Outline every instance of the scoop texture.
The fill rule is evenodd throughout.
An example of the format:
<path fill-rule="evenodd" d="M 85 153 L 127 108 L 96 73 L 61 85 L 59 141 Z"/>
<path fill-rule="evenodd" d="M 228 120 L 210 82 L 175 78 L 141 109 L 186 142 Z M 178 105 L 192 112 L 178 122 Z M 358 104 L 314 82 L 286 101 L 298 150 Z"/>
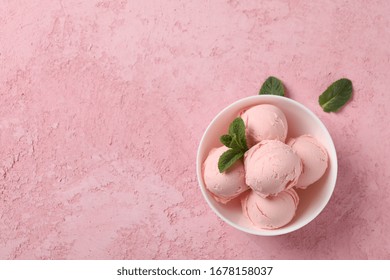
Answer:
<path fill-rule="evenodd" d="M 244 122 L 246 127 L 246 134 L 248 146 L 250 147 L 263 140 L 278 140 L 284 142 L 286 138 L 287 134 L 288 128 L 287 120 L 283 112 L 277 107 L 273 105 L 267 104 L 263 104 L 255 106 L 243 111 L 240 115 Z"/>
<path fill-rule="evenodd" d="M 316 182 L 322 177 L 326 170 L 328 166 L 328 157 L 327 153 L 325 149 L 320 143 L 320 142 L 313 137 L 309 135 L 303 135 L 295 139 L 291 139 L 288 143 L 301 159 L 303 167 L 302 172 L 299 178 L 297 183 L 297 187 L 305 189 L 310 185 Z"/>
<path fill-rule="evenodd" d="M 276 195 L 280 192 L 291 188 L 295 186 L 301 173 L 302 169 L 301 159 L 299 157 L 292 149 L 292 148 L 284 143 L 277 140 L 264 140 L 254 146 L 245 153 L 244 160 L 246 184 L 254 190 L 259 196 L 266 197 L 270 195 Z"/>
<path fill-rule="evenodd" d="M 277 229 L 289 223 L 294 218 L 299 201 L 298 195 L 294 189 L 290 189 L 280 193 L 276 196 L 264 198 L 252 191 L 242 198 L 241 202 L 244 215 L 249 219 L 252 224 L 256 227 L 264 229 Z"/>

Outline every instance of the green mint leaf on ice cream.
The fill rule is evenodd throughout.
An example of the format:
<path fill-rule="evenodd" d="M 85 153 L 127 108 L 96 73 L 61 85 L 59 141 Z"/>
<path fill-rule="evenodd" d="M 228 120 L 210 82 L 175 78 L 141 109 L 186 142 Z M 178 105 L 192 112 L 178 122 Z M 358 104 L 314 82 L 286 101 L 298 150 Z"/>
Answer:
<path fill-rule="evenodd" d="M 231 148 L 236 151 L 240 151 L 243 150 L 239 142 L 238 141 L 237 135 L 233 135 L 232 138 L 232 140 L 230 144 L 230 148 Z"/>
<path fill-rule="evenodd" d="M 226 135 L 222 135 L 220 138 L 220 142 L 227 147 L 231 148 L 230 147 L 230 145 L 232 140 L 232 136 L 228 134 L 224 134 Z"/>
<path fill-rule="evenodd" d="M 237 138 L 238 141 L 241 147 L 241 150 L 245 152 L 246 150 L 247 152 L 248 148 L 246 140 L 245 126 L 244 122 L 241 117 L 240 117 L 236 119 L 238 124 L 238 129 L 236 134 Z"/>
<path fill-rule="evenodd" d="M 226 170 L 234 164 L 238 160 L 243 157 L 244 153 L 248 150 L 245 133 L 245 125 L 241 117 L 237 117 L 237 118 L 233 120 L 229 127 L 229 134 L 222 135 L 220 138 L 221 143 L 230 149 L 223 153 L 219 159 L 218 166 L 220 173 L 224 172 Z"/>
<path fill-rule="evenodd" d="M 229 127 L 229 135 L 233 138 L 235 134 L 238 143 L 240 146 L 242 151 L 243 150 L 248 150 L 245 134 L 245 126 L 244 122 L 241 117 L 237 117 L 237 118 L 233 120 Z"/>
<path fill-rule="evenodd" d="M 237 117 L 237 118 L 233 120 L 229 127 L 229 135 L 237 135 L 240 131 L 240 129 L 244 128 L 245 131 L 245 125 L 241 117 Z"/>
<path fill-rule="evenodd" d="M 349 79 L 343 78 L 336 81 L 329 86 L 319 97 L 319 103 L 325 112 L 335 112 L 345 105 L 346 102 L 351 98 L 352 94 L 352 83 Z"/>
<path fill-rule="evenodd" d="M 271 76 L 263 83 L 263 84 L 260 90 L 259 95 L 267 94 L 271 95 L 275 95 L 284 96 L 285 94 L 285 92 L 283 84 L 278 78 Z"/>
<path fill-rule="evenodd" d="M 222 173 L 228 169 L 230 167 L 245 154 L 242 152 L 237 152 L 236 150 L 230 149 L 226 151 L 220 156 L 218 163 L 218 168 L 220 172 L 221 173 Z"/>

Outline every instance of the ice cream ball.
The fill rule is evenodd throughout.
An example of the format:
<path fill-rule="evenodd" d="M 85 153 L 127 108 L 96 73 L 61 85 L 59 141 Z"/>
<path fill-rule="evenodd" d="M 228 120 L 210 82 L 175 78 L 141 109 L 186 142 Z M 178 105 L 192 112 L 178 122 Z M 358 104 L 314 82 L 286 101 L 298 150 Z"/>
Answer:
<path fill-rule="evenodd" d="M 247 217 L 254 226 L 263 229 L 276 229 L 285 226 L 292 220 L 295 215 L 299 200 L 298 193 L 293 189 L 280 192 L 277 196 L 270 196 L 265 198 L 258 195 L 253 191 L 250 192 L 241 199 L 242 210 L 245 217 Z"/>
<path fill-rule="evenodd" d="M 234 198 L 238 196 L 243 192 L 249 189 L 245 182 L 245 171 L 242 160 L 237 161 L 228 169 L 222 173 L 219 172 L 218 166 L 218 162 L 220 157 L 228 148 L 224 146 L 212 149 L 209 153 L 206 159 L 203 164 L 203 177 L 205 185 L 208 190 L 212 194 L 216 201 L 220 202 L 225 204 Z"/>
<path fill-rule="evenodd" d="M 295 187 L 306 189 L 310 185 L 314 183 L 320 179 L 324 174 L 328 166 L 328 156 L 326 150 L 319 141 L 315 138 L 309 135 L 303 135 L 296 138 L 289 140 L 288 143 L 301 159 L 303 167 L 302 172 Z"/>
<path fill-rule="evenodd" d="M 252 107 L 240 113 L 240 115 L 243 120 L 245 124 L 246 135 L 248 147 L 250 147 L 263 140 L 278 140 L 284 142 L 287 136 L 288 127 L 287 120 L 283 112 L 277 107 L 273 105 L 267 104 L 260 104 Z"/>
<path fill-rule="evenodd" d="M 266 197 L 270 195 L 276 195 L 280 192 L 291 188 L 296 185 L 297 182 L 302 170 L 302 165 L 301 160 L 291 147 L 281 141 L 275 140 L 264 140 L 254 146 L 247 151 L 244 156 L 245 178 L 246 184 L 258 194 L 263 197 Z"/>

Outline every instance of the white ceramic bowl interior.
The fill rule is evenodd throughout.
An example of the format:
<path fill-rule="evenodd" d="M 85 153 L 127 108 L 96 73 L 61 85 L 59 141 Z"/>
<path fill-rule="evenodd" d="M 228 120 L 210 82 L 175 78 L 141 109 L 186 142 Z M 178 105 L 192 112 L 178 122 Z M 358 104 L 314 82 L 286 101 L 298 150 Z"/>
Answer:
<path fill-rule="evenodd" d="M 266 236 L 271 236 L 285 234 L 296 230 L 304 226 L 313 220 L 324 208 L 328 202 L 333 192 L 336 183 L 337 173 L 337 156 L 333 141 L 327 129 L 317 116 L 301 104 L 289 98 L 271 95 L 258 95 L 238 100 L 220 112 L 212 121 L 207 128 L 201 140 L 197 154 L 197 175 L 199 184 L 202 192 L 207 202 L 211 208 L 219 217 L 230 225 L 242 231 L 252 234 Z M 310 134 L 323 144 L 327 151 L 329 156 L 329 165 L 327 170 L 321 179 L 309 187 L 305 190 L 297 190 L 300 201 L 295 217 L 289 224 L 279 229 L 269 230 L 256 228 L 243 216 L 240 203 L 240 199 L 236 199 L 225 205 L 216 202 L 205 187 L 202 172 L 202 165 L 208 154 L 212 148 L 222 146 L 219 140 L 220 135 L 227 133 L 229 125 L 238 115 L 243 109 L 260 104 L 271 104 L 276 106 L 282 110 L 286 116 L 288 123 L 288 132 L 287 139 L 297 137 L 304 134 Z"/>

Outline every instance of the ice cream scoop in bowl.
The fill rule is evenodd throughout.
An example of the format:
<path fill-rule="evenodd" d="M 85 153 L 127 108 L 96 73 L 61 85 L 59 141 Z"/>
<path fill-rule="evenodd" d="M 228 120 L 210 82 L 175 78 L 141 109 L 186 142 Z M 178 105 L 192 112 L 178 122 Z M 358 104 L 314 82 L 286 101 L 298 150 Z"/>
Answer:
<path fill-rule="evenodd" d="M 196 165 L 198 181 L 202 192 L 208 204 L 215 213 L 224 221 L 235 228 L 248 233 L 265 236 L 272 236 L 284 234 L 297 230 L 301 228 L 316 218 L 326 206 L 333 192 L 336 183 L 337 173 L 337 157 L 335 148 L 331 137 L 327 129 L 317 116 L 303 105 L 289 98 L 272 95 L 259 95 L 241 99 L 235 102 L 220 112 L 211 122 L 204 133 L 198 148 Z M 327 153 L 328 157 L 328 165 L 326 171 L 320 179 L 305 189 L 299 188 L 294 188 L 299 196 L 299 204 L 292 220 L 287 224 L 279 228 L 273 229 L 260 228 L 254 225 L 243 212 L 241 201 L 251 190 L 245 191 L 239 196 L 226 203 L 218 202 L 213 194 L 206 187 L 204 175 L 204 163 L 212 149 L 223 146 L 219 139 L 221 135 L 226 134 L 230 123 L 245 110 L 252 107 L 261 104 L 267 104 L 274 105 L 282 111 L 287 119 L 288 127 L 287 137 L 285 142 L 303 135 L 310 135 L 316 139 L 323 146 Z"/>

